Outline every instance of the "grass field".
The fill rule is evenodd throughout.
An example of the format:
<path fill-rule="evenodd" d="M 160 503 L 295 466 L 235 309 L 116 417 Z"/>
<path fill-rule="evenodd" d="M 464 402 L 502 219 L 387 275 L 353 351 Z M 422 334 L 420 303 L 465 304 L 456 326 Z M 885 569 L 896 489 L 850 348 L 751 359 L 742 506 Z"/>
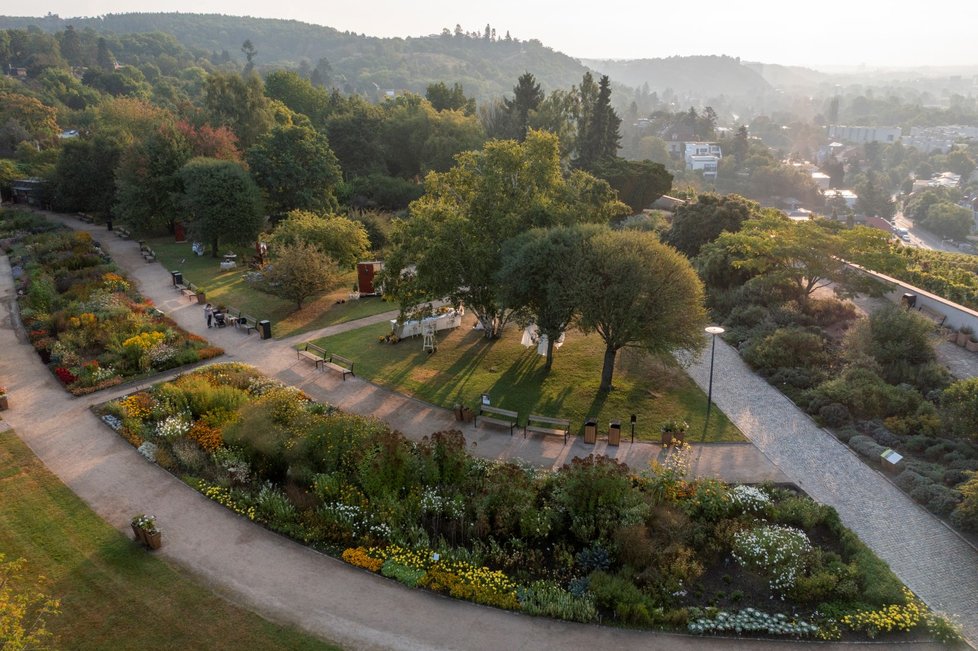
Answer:
<path fill-rule="evenodd" d="M 9 559 L 27 558 L 27 576 L 47 576 L 48 594 L 61 599 L 62 613 L 51 620 L 48 628 L 60 638 L 56 648 L 79 650 L 215 649 L 292 650 L 336 649 L 328 644 L 290 628 L 274 624 L 253 613 L 233 605 L 160 560 L 106 524 L 48 470 L 11 431 L 0 432 L 0 549 Z"/>
<path fill-rule="evenodd" d="M 396 305 L 385 302 L 378 297 L 369 297 L 359 300 L 345 301 L 355 281 L 355 272 L 345 274 L 334 290 L 315 299 L 310 299 L 302 309 L 296 312 L 294 302 L 271 295 L 253 288 L 244 281 L 243 274 L 248 268 L 246 263 L 239 262 L 238 269 L 231 271 L 220 271 L 220 262 L 209 255 L 197 256 L 193 254 L 190 243 L 174 243 L 171 238 L 155 238 L 146 242 L 156 252 L 158 261 L 167 269 L 182 271 L 185 282 L 192 283 L 205 291 L 208 301 L 214 304 L 222 303 L 240 310 L 257 318 L 271 320 L 274 337 L 280 338 L 397 309 Z M 237 252 L 239 261 L 251 259 L 255 252 L 250 247 L 222 247 L 220 252 L 231 251 Z"/>
<path fill-rule="evenodd" d="M 419 336 L 393 345 L 378 342 L 378 338 L 390 331 L 389 324 L 379 324 L 321 339 L 315 342 L 329 351 L 354 359 L 358 376 L 447 409 L 460 402 L 475 407 L 482 392 L 489 392 L 493 405 L 520 412 L 522 418 L 531 413 L 568 418 L 572 421 L 572 431 L 581 432 L 585 416 L 595 416 L 602 429 L 614 418 L 623 422 L 623 436 L 629 436 L 629 415 L 637 415 L 636 439 L 658 440 L 660 424 L 669 419 L 685 419 L 690 425 L 688 441 L 744 441 L 744 436 L 717 408 L 712 411 L 709 432 L 703 437 L 706 396 L 671 360 L 659 361 L 636 351 L 625 351 L 620 355 L 612 393 L 598 393 L 604 344 L 597 336 L 586 337 L 575 331 L 567 334 L 565 344 L 555 354 L 553 369 L 548 374 L 543 370 L 545 359 L 519 343 L 522 332 L 514 326 L 506 330 L 502 338 L 491 343 L 471 328 L 475 319 L 467 314 L 461 328 L 438 333 L 436 353 L 429 355 L 421 350 L 422 340 Z"/>

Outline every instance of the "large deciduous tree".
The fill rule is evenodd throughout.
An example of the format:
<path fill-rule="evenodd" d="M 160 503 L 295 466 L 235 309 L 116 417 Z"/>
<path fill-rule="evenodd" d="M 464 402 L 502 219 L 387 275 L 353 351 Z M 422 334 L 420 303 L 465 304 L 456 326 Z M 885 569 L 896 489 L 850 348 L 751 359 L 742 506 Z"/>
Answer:
<path fill-rule="evenodd" d="M 629 206 L 635 215 L 650 207 L 654 201 L 669 191 L 672 185 L 673 176 L 660 164 L 648 160 L 640 161 L 630 161 L 620 158 L 609 158 L 601 161 L 592 167 L 592 173 L 608 182 L 618 193 L 620 199 Z"/>
<path fill-rule="evenodd" d="M 606 342 L 600 389 L 605 392 L 612 388 L 614 366 L 618 351 L 627 346 L 639 347 L 651 352 L 662 353 L 677 349 L 698 350 L 704 343 L 703 330 L 706 320 L 703 286 L 688 260 L 674 249 L 660 242 L 653 233 L 631 231 L 609 231 L 595 235 L 590 239 L 580 262 L 580 278 L 577 291 L 580 307 L 579 326 L 585 333 L 595 332 Z"/>
<path fill-rule="evenodd" d="M 259 139 L 257 144 L 248 150 L 246 155 L 252 175 L 267 197 L 269 209 L 274 213 L 280 214 L 293 210 L 306 210 L 323 213 L 334 211 L 339 206 L 334 191 L 342 177 L 338 162 L 330 147 L 326 136 L 308 127 L 286 126 L 277 127 Z"/>
<path fill-rule="evenodd" d="M 487 337 L 496 337 L 511 313 L 501 297 L 497 272 L 500 267 L 504 241 L 532 228 L 589 222 L 604 223 L 626 216 L 629 208 L 617 200 L 608 184 L 578 170 L 566 177 L 562 175 L 557 140 L 552 134 L 530 131 L 525 142 L 491 141 L 481 150 L 461 154 L 455 167 L 444 173 L 430 173 L 425 180 L 426 194 L 411 204 L 411 218 L 398 223 L 392 236 L 393 247 L 385 271 L 385 287 L 403 301 L 448 298 L 455 304 L 465 303 L 478 317 Z"/>
<path fill-rule="evenodd" d="M 261 136 L 271 130 L 275 123 L 275 111 L 271 101 L 265 96 L 263 82 L 254 73 L 244 77 L 234 74 L 213 73 L 207 78 L 205 92 L 205 108 L 213 126 L 228 126 L 236 135 L 242 147 L 246 149 L 256 143 Z"/>
<path fill-rule="evenodd" d="M 58 210 L 67 211 L 97 212 L 105 216 L 111 215 L 115 194 L 114 175 L 121 151 L 119 143 L 112 136 L 98 135 L 90 140 L 79 139 L 67 141 L 62 148 L 55 170 L 54 181 L 54 205 Z"/>
<path fill-rule="evenodd" d="M 332 288 L 339 276 L 336 264 L 329 256 L 310 244 L 301 241 L 276 249 L 273 260 L 264 273 L 263 283 L 266 290 L 279 296 L 295 301 L 298 309 L 302 308 L 305 301 Z"/>
<path fill-rule="evenodd" d="M 501 300 L 506 304 L 525 311 L 528 317 L 547 338 L 546 371 L 552 368 L 554 343 L 569 326 L 579 307 L 578 290 L 581 267 L 576 263 L 583 258 L 585 248 L 589 239 L 607 228 L 596 224 L 579 224 L 571 226 L 532 229 L 508 241 L 503 252 L 498 277 L 501 289 Z"/>
<path fill-rule="evenodd" d="M 220 242 L 244 244 L 254 241 L 261 229 L 264 221 L 261 203 L 260 190 L 240 163 L 200 157 L 191 160 L 181 168 L 179 173 L 183 188 L 183 205 L 189 214 L 189 232 L 192 237 L 210 243 L 212 255 L 217 258 Z"/>
<path fill-rule="evenodd" d="M 342 268 L 350 268 L 366 254 L 370 247 L 370 242 L 365 229 L 361 223 L 342 216 L 322 217 L 310 212 L 296 210 L 289 213 L 286 219 L 278 224 L 272 236 L 271 242 L 274 249 L 293 247 L 299 243 L 310 244 L 321 252 L 328 255 Z"/>

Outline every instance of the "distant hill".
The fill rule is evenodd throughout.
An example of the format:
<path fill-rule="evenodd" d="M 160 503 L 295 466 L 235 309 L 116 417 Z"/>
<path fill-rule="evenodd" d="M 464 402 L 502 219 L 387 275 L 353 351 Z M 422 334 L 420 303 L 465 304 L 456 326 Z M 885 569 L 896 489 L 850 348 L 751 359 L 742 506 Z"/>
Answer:
<path fill-rule="evenodd" d="M 704 96 L 727 95 L 757 95 L 771 89 L 771 85 L 756 71 L 744 65 L 736 58 L 725 56 L 695 56 L 677 57 L 630 60 L 623 61 L 583 59 L 583 64 L 610 77 L 619 83 L 638 88 L 647 83 L 651 92 L 671 89 L 675 92 Z"/>
<path fill-rule="evenodd" d="M 788 66 L 755 62 L 743 62 L 742 65 L 758 73 L 766 81 L 774 87 L 782 89 L 805 88 L 812 88 L 827 82 L 834 82 L 830 75 L 810 68 L 798 66 Z"/>
<path fill-rule="evenodd" d="M 34 25 L 47 32 L 57 32 L 72 24 L 77 30 L 89 29 L 119 34 L 157 32 L 171 34 L 188 49 L 216 53 L 228 52 L 233 59 L 244 62 L 241 45 L 249 39 L 257 51 L 256 67 L 296 67 L 305 59 L 313 67 L 323 57 L 329 61 L 337 87 L 347 90 L 397 89 L 423 92 L 429 83 L 440 81 L 462 83 L 467 94 L 482 100 L 511 93 L 519 75 L 531 71 L 545 89 L 567 88 L 579 83 L 586 69 L 575 59 L 546 47 L 538 41 L 493 41 L 465 36 L 443 35 L 407 39 L 370 37 L 297 21 L 204 14 L 160 13 L 130 13 L 91 18 L 62 18 L 52 15 L 41 18 L 19 17 L 0 17 L 0 28 L 24 28 Z"/>

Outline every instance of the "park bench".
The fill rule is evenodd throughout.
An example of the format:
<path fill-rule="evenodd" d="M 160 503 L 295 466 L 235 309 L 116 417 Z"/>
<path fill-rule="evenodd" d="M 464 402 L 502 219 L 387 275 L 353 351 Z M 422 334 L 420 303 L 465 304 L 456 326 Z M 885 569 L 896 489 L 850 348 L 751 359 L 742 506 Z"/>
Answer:
<path fill-rule="evenodd" d="M 312 343 L 304 343 L 301 348 L 297 350 L 297 358 L 313 361 L 317 367 L 321 364 L 325 364 L 327 360 L 328 354 L 326 350 Z"/>
<path fill-rule="evenodd" d="M 240 313 L 235 321 L 235 328 L 245 328 L 246 334 L 250 334 L 252 331 L 257 332 L 258 330 L 258 320 L 250 315 L 247 315 L 243 313 Z"/>
<path fill-rule="evenodd" d="M 354 368 L 354 361 L 334 353 L 330 355 L 328 359 L 323 359 L 323 367 L 341 373 L 344 382 L 347 375 L 354 375 L 353 366 Z"/>
<path fill-rule="evenodd" d="M 93 217 L 87 214 L 83 213 L 78 213 L 78 216 L 81 221 L 88 223 L 94 223 L 94 221 Z"/>
<path fill-rule="evenodd" d="M 527 422 L 524 428 L 524 439 L 528 431 L 548 435 L 562 435 L 566 444 L 569 435 L 570 427 L 570 422 L 568 419 L 549 417 L 540 415 L 530 414 L 527 419 Z"/>
<path fill-rule="evenodd" d="M 156 261 L 156 255 L 154 251 L 149 247 L 145 247 L 142 251 L 142 255 L 147 263 L 150 263 Z"/>
<path fill-rule="evenodd" d="M 122 239 L 130 239 L 131 235 L 130 231 L 125 228 L 115 228 L 115 232 L 118 237 Z"/>
<path fill-rule="evenodd" d="M 518 425 L 518 412 L 499 408 L 486 405 L 482 405 L 474 420 L 475 427 L 478 427 L 480 419 L 486 422 L 510 428 L 511 436 Z"/>
<path fill-rule="evenodd" d="M 197 300 L 200 302 L 200 294 L 202 293 L 193 283 L 189 283 L 180 290 L 183 295 L 187 296 L 190 301 Z"/>

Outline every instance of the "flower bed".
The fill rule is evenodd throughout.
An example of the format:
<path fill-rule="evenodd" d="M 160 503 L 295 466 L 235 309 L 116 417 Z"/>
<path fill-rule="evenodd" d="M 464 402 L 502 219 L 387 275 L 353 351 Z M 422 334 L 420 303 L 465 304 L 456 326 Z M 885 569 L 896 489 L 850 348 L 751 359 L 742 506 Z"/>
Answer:
<path fill-rule="evenodd" d="M 415 444 L 377 420 L 341 413 L 240 364 L 214 364 L 96 408 L 103 420 L 155 461 L 207 496 L 250 519 L 374 573 L 417 587 L 491 606 L 577 621 L 711 633 L 743 632 L 771 636 L 861 637 L 871 632 L 896 637 L 927 636 L 927 613 L 908 630 L 879 628 L 877 612 L 900 612 L 920 606 L 880 560 L 841 525 L 835 511 L 791 490 L 768 487 L 731 487 L 716 480 L 684 481 L 688 451 L 671 457 L 670 463 L 636 475 L 625 466 L 604 457 L 579 459 L 555 473 L 470 457 L 460 432 L 438 432 Z M 785 544 L 791 542 L 793 553 L 783 554 Z"/>
<path fill-rule="evenodd" d="M 24 272 L 17 278 L 21 316 L 31 342 L 43 360 L 68 391 L 76 395 L 86 394 L 138 377 L 200 361 L 222 354 L 224 350 L 209 345 L 204 339 L 186 332 L 152 306 L 151 301 L 142 297 L 86 233 L 60 230 L 34 234 L 24 232 L 7 242 L 12 264 Z"/>

